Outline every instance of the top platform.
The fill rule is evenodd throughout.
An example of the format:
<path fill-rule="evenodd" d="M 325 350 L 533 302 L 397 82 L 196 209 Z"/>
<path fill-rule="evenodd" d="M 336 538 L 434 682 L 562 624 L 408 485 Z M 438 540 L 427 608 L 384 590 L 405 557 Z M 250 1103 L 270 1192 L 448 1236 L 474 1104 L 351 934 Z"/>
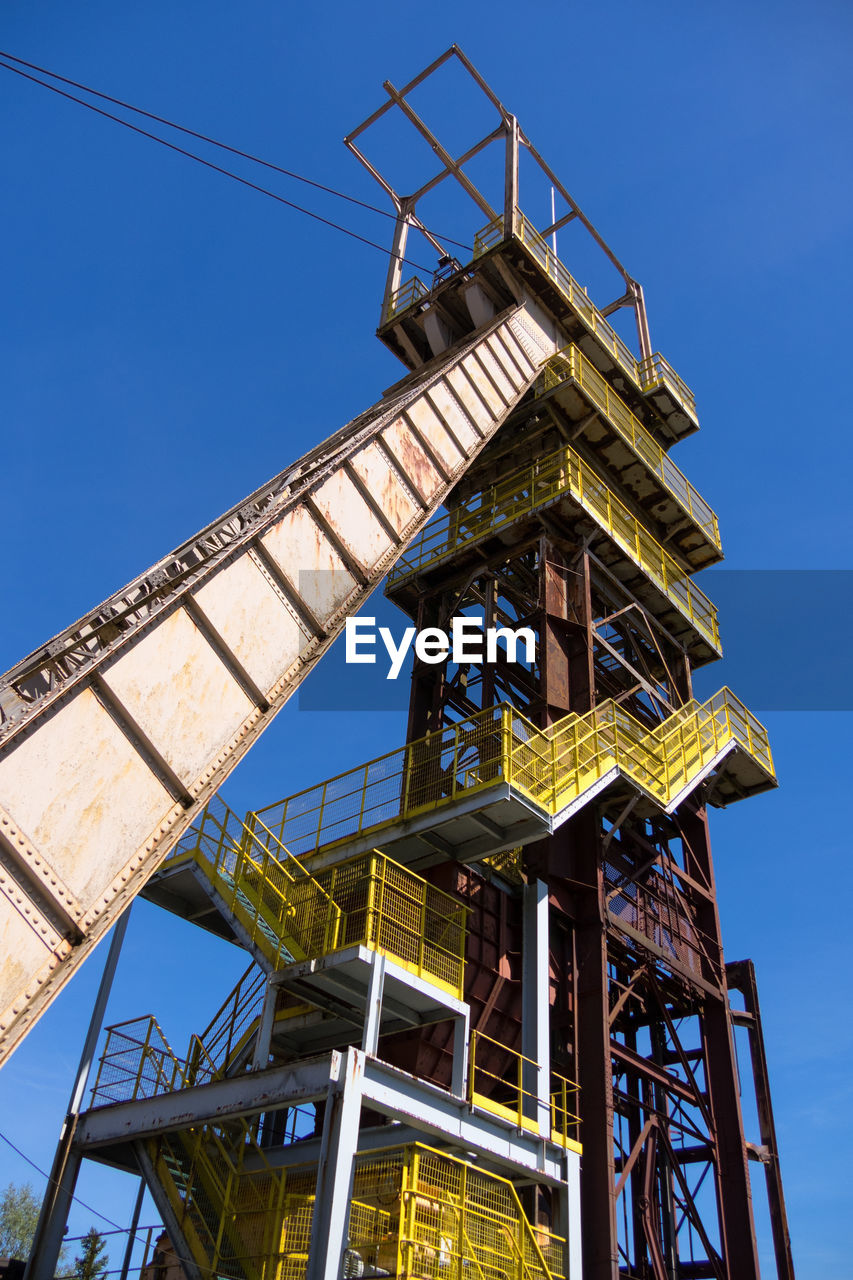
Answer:
<path fill-rule="evenodd" d="M 417 369 L 505 308 L 530 296 L 547 309 L 566 333 L 562 347 L 573 341 L 666 448 L 699 427 L 693 393 L 652 344 L 642 287 L 531 142 L 518 121 L 455 44 L 400 89 L 385 80 L 386 100 L 349 133 L 344 143 L 382 189 L 392 205 L 395 224 L 378 334 L 410 370 Z M 573 278 L 549 244 L 549 238 L 571 223 L 592 241 L 599 265 L 617 281 L 613 297 L 597 306 Z M 623 309 L 630 311 L 636 324 L 638 357 L 606 318 Z M 441 138 L 428 123 L 437 107 L 446 110 L 448 99 L 458 105 Z M 550 197 L 551 225 L 536 227 L 521 209 L 544 209 Z M 423 274 L 403 281 L 407 264 Z M 382 171 L 370 154 L 381 154 Z M 464 266 L 458 255 L 471 258 Z"/>
<path fill-rule="evenodd" d="M 556 318 L 568 342 L 573 342 L 666 448 L 699 429 L 694 393 L 658 351 L 644 360 L 638 359 L 522 211 L 516 209 L 512 234 L 505 238 L 503 219 L 496 218 L 476 234 L 473 259 L 465 266 L 453 262 L 448 272 L 438 272 L 429 286 L 416 276 L 403 283 L 389 298 L 377 336 L 411 369 L 433 358 L 441 349 L 440 343 L 454 341 L 485 318 L 490 309 L 496 313 L 526 293 L 533 295 Z"/>

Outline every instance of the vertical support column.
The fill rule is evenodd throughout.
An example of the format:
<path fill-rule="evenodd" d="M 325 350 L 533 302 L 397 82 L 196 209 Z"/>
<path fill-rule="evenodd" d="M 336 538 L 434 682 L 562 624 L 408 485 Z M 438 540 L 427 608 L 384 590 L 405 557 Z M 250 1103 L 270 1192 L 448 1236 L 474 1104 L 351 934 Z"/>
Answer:
<path fill-rule="evenodd" d="M 393 295 L 400 286 L 402 278 L 403 263 L 410 226 L 409 211 L 403 202 L 399 202 L 397 215 L 382 306 L 382 314 L 380 320 L 380 328 L 387 322 L 390 302 Z"/>
<path fill-rule="evenodd" d="M 83 1048 L 71 1097 L 54 1158 L 25 1275 L 25 1280 L 51 1280 L 55 1274 L 69 1209 L 82 1159 L 73 1148 L 73 1140 L 112 985 L 131 912 L 128 907 L 113 927 L 110 945 Z"/>
<path fill-rule="evenodd" d="M 271 981 L 272 974 L 267 980 L 259 1027 L 251 1066 L 251 1070 L 260 1070 L 265 1068 L 269 1063 L 270 1048 L 279 987 Z"/>
<path fill-rule="evenodd" d="M 592 609 L 590 564 L 588 551 L 584 548 L 577 561 L 571 568 L 568 579 L 567 596 L 570 609 L 568 618 L 569 648 L 569 686 L 571 711 L 581 714 L 591 709 L 595 701 L 594 653 L 592 631 Z"/>
<path fill-rule="evenodd" d="M 546 882 L 538 879 L 523 887 L 522 1035 L 522 1054 L 537 1064 L 525 1063 L 523 1077 L 526 1094 L 524 1110 L 531 1120 L 537 1120 L 541 1136 L 550 1136 L 550 1069 L 549 934 L 549 896 Z"/>
<path fill-rule="evenodd" d="M 453 1040 L 453 1058 L 451 1088 L 452 1093 L 458 1097 L 463 1097 L 466 1093 L 468 1070 L 468 1051 L 470 1036 L 470 1016 L 466 1009 L 465 1014 L 457 1017 L 454 1021 Z"/>
<path fill-rule="evenodd" d="M 542 726 L 546 727 L 567 714 L 570 709 L 570 636 L 568 630 L 567 572 L 562 554 L 548 537 L 540 538 L 540 593 L 541 619 L 539 629 L 539 649 L 543 706 L 542 713 Z"/>
<path fill-rule="evenodd" d="M 362 1046 L 362 1052 L 369 1056 L 376 1056 L 380 1031 L 386 963 L 384 954 L 373 951 L 372 956 L 368 988 Z"/>
<path fill-rule="evenodd" d="M 794 1280 L 794 1269 L 779 1157 L 754 965 L 751 960 L 726 963 L 726 974 L 729 990 L 739 990 L 744 996 L 745 1012 L 732 1010 L 733 1023 L 747 1027 L 761 1142 L 766 1151 L 761 1155 L 763 1160 L 778 1280 Z"/>
<path fill-rule="evenodd" d="M 411 742 L 440 727 L 442 719 L 442 695 L 446 679 L 447 663 L 437 664 L 426 664 L 415 658 L 413 667 L 407 730 L 407 742 Z M 441 625 L 440 602 L 434 597 L 427 601 L 419 600 L 416 624 L 418 631 L 434 625 Z"/>
<path fill-rule="evenodd" d="M 581 1217 L 581 1185 L 580 1176 L 581 1156 L 575 1152 L 567 1152 L 565 1158 L 565 1188 L 562 1196 L 563 1202 L 560 1227 L 567 1241 L 566 1280 L 584 1280 L 583 1265 Z"/>
<path fill-rule="evenodd" d="M 140 1217 L 141 1209 L 146 1189 L 144 1178 L 140 1177 L 140 1181 L 131 1221 L 120 1274 L 120 1280 L 127 1280 Z"/>
<path fill-rule="evenodd" d="M 660 1246 L 668 1276 L 677 1278 L 679 1269 L 677 1234 L 677 1218 L 675 1206 L 672 1169 L 670 1165 L 668 1151 L 658 1148 L 659 1171 L 658 1185 L 661 1237 Z M 665 1039 L 660 1021 L 650 1020 L 649 1031 L 653 1061 L 665 1071 Z M 662 1125 L 669 1126 L 670 1108 L 666 1093 L 659 1083 L 651 1086 L 655 1109 Z"/>
<path fill-rule="evenodd" d="M 583 1148 L 582 1190 L 583 1225 L 583 1280 L 615 1280 L 619 1273 L 615 1189 L 616 1179 L 613 1141 L 614 1107 L 610 1043 L 609 988 L 600 820 L 594 806 L 589 806 L 567 822 L 555 841 L 559 841 L 562 872 L 572 883 L 576 893 L 575 938 L 577 972 L 577 1004 L 576 1021 L 578 1077 Z"/>
<path fill-rule="evenodd" d="M 342 1274 L 343 1254 L 346 1244 L 354 1157 L 357 1150 L 365 1054 L 351 1047 L 347 1052 L 339 1057 L 339 1074 L 328 1093 L 321 1140 L 310 1248 L 307 1263 L 306 1280 L 339 1280 Z"/>
<path fill-rule="evenodd" d="M 514 228 L 515 212 L 518 206 L 518 147 L 519 135 L 518 122 L 516 116 L 507 116 L 504 122 L 506 135 L 505 186 L 503 220 L 503 238 L 508 239 L 512 236 Z"/>
<path fill-rule="evenodd" d="M 653 353 L 647 314 L 642 286 L 636 281 L 631 281 L 629 287 L 634 299 L 634 309 L 637 328 L 641 359 L 643 361 L 650 358 Z"/>
<path fill-rule="evenodd" d="M 593 650 L 591 628 L 592 609 L 589 558 L 585 550 L 569 565 L 562 551 L 547 536 L 540 539 L 540 651 L 542 710 L 542 726 L 546 727 L 571 711 L 582 714 L 592 708 L 594 697 Z"/>
<path fill-rule="evenodd" d="M 704 1002 L 701 1019 L 708 1098 L 715 1129 L 717 1191 L 724 1258 L 730 1275 L 749 1280 L 758 1280 L 759 1274 L 750 1184 L 725 973 L 721 966 L 718 976 L 720 997 L 709 995 Z M 685 859 L 687 872 L 710 890 L 709 896 L 693 894 L 698 926 L 722 966 L 722 945 L 707 819 L 704 809 L 697 810 L 688 802 L 680 807 L 677 816 L 685 848 Z"/>

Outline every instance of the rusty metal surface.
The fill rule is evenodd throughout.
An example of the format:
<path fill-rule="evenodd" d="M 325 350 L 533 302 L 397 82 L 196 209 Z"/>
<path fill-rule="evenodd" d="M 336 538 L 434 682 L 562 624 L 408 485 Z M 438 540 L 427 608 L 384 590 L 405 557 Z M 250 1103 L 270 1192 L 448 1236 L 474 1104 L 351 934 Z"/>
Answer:
<path fill-rule="evenodd" d="M 612 1280 L 614 1275 L 756 1277 L 755 1237 L 736 1067 L 729 1027 L 720 924 L 716 907 L 712 857 L 703 812 L 693 799 L 658 821 L 636 812 L 629 797 L 619 813 L 590 805 L 550 838 L 523 848 L 525 872 L 550 881 L 552 937 L 561 937 L 564 981 L 551 984 L 551 1066 L 579 1081 L 583 1144 L 583 1274 L 594 1280 Z M 415 666 L 408 739 L 505 699 L 542 724 L 570 709 L 578 714 L 612 696 L 652 727 L 690 699 L 690 655 L 653 612 L 618 585 L 578 534 L 549 511 L 547 531 L 510 542 L 477 570 L 453 556 L 419 594 L 417 625 L 441 624 L 449 612 L 474 607 L 509 626 L 522 620 L 538 629 L 538 664 L 529 672 L 515 673 L 507 666 L 463 678 L 438 666 Z M 526 401 L 468 471 L 452 503 L 469 501 L 509 465 L 515 447 L 541 454 L 548 432 Z M 512 1019 L 521 1016 L 521 993 L 503 977 L 518 968 L 517 945 L 505 938 L 489 961 L 493 972 L 481 974 L 472 951 L 471 977 L 500 1000 L 499 1039 L 512 1046 Z M 435 1028 L 384 1050 L 408 1069 L 446 1079 L 449 1037 Z M 768 1171 L 772 1204 L 783 1204 L 777 1164 Z M 770 1094 L 764 1075 L 758 1092 Z"/>
<path fill-rule="evenodd" d="M 0 1062 L 158 865 L 204 803 L 335 638 L 349 612 L 355 610 L 505 418 L 556 348 L 555 336 L 534 303 L 511 310 L 406 382 L 340 433 L 11 672 L 0 683 L 4 718 L 0 724 L 0 850 L 4 894 L 0 917 Z M 476 357 L 479 348 L 500 365 L 506 384 L 499 395 Z"/>

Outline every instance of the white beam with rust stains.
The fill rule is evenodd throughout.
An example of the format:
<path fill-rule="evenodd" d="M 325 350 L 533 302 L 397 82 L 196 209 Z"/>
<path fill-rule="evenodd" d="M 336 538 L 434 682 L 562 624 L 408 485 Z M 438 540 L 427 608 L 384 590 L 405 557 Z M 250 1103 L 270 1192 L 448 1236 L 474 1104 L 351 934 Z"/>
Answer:
<path fill-rule="evenodd" d="M 446 496 L 448 491 L 509 414 L 557 346 L 552 324 L 532 301 L 500 315 L 482 330 L 405 380 L 367 412 L 203 533 L 0 680 L 0 1059 L 1 1063 L 145 882 L 217 788 Z"/>

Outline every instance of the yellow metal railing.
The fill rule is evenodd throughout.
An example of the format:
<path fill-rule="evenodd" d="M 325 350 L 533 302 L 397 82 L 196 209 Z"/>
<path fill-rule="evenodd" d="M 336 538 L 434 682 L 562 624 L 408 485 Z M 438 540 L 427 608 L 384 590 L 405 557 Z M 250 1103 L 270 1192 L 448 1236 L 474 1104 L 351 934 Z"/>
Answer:
<path fill-rule="evenodd" d="M 210 801 L 200 819 L 180 841 L 170 861 L 171 866 L 181 858 L 195 861 L 211 881 L 228 911 L 238 920 L 251 943 L 257 945 L 275 967 L 317 953 L 319 927 L 324 941 L 334 930 L 338 913 L 325 890 L 281 843 L 260 834 L 260 822 L 249 828 L 216 796 Z"/>
<path fill-rule="evenodd" d="M 204 1030 L 192 1039 L 189 1058 L 190 1074 L 196 1084 L 201 1083 L 206 1073 L 212 1078 L 224 1073 L 247 1043 L 256 1029 L 262 1010 L 267 985 L 265 973 L 253 962 L 240 978 Z"/>
<path fill-rule="evenodd" d="M 238 1119 L 220 1127 L 207 1125 L 166 1135 L 147 1144 L 155 1172 L 169 1200 L 189 1250 L 202 1272 L 233 1280 L 294 1280 L 305 1275 L 317 1170 L 282 1171 L 272 1167 L 257 1139 L 257 1116 L 250 1120 Z M 388 1216 L 374 1213 L 373 1235 L 387 1228 Z M 364 1223 L 363 1207 L 353 1203 L 353 1224 Z"/>
<path fill-rule="evenodd" d="M 529 1223 L 512 1182 L 418 1143 L 406 1147 L 359 1155 L 355 1159 L 343 1274 L 395 1275 L 401 1280 L 559 1280 L 565 1273 L 565 1239 Z M 311 1242 L 317 1186 L 317 1166 L 298 1166 L 285 1169 L 272 1167 L 257 1140 L 254 1124 L 241 1121 L 218 1128 L 209 1124 L 149 1141 L 151 1160 L 194 1258 L 204 1272 L 237 1280 L 304 1280 Z"/>
<path fill-rule="evenodd" d="M 449 557 L 462 547 L 478 540 L 568 495 L 582 508 L 694 626 L 718 654 L 721 650 L 717 610 L 705 594 L 692 582 L 688 571 L 683 569 L 570 446 L 566 445 L 544 458 L 519 469 L 496 484 L 479 493 L 430 524 L 397 561 L 389 575 L 389 585 L 396 584 Z"/>
<path fill-rule="evenodd" d="M 579 1086 L 551 1070 L 548 1102 L 540 1098 L 537 1090 L 539 1063 L 475 1030 L 471 1034 L 469 1049 L 468 1099 L 471 1105 L 512 1122 L 517 1128 L 541 1135 L 543 1127 L 540 1112 L 547 1106 L 546 1130 L 550 1140 L 565 1148 L 580 1151 L 580 1118 L 568 1105 L 575 1105 Z M 512 1064 L 510 1071 L 498 1074 L 483 1064 L 483 1057 L 493 1060 L 497 1056 L 509 1058 Z"/>
<path fill-rule="evenodd" d="M 594 305 L 586 291 L 577 283 L 545 240 L 521 211 L 516 209 L 513 233 L 527 248 L 555 284 L 589 331 L 594 334 L 603 348 L 610 354 L 645 395 L 664 385 L 696 422 L 695 398 L 691 390 L 659 352 L 642 361 L 637 359 L 630 348 Z M 474 244 L 474 260 L 504 240 L 503 218 L 497 218 L 476 234 Z"/>
<path fill-rule="evenodd" d="M 533 386 L 536 394 L 544 394 L 568 380 L 574 381 L 634 452 L 661 482 L 684 510 L 717 548 L 721 546 L 718 521 L 714 512 L 654 438 L 613 390 L 607 381 L 575 345 L 570 345 L 550 360 Z"/>
<path fill-rule="evenodd" d="M 426 1280 L 462 1280 L 475 1274 L 483 1280 L 555 1280 L 565 1272 L 565 1240 L 544 1229 L 530 1225 L 514 1187 L 509 1181 L 421 1145 L 406 1148 L 401 1175 L 401 1199 L 399 1263 L 398 1277 L 422 1277 Z"/>
<path fill-rule="evenodd" d="M 522 855 L 524 849 L 520 846 L 512 849 L 505 850 L 482 859 L 482 863 L 496 871 L 505 879 L 516 885 L 524 884 Z"/>
<path fill-rule="evenodd" d="M 290 880 L 285 894 L 270 886 L 272 851 L 282 846 L 254 814 L 253 848 L 259 851 L 243 866 L 238 857 L 227 861 L 223 880 L 220 846 L 213 861 L 205 861 L 208 874 L 218 864 L 221 874 L 214 882 L 223 894 L 231 895 L 231 911 L 259 925 L 256 935 L 276 962 L 287 954 L 281 937 L 293 948 L 297 939 L 302 959 L 315 959 L 359 944 L 392 957 L 402 967 L 461 999 L 463 995 L 467 907 L 376 850 L 347 860 L 313 877 L 304 872 Z M 93 1105 L 130 1101 L 201 1084 L 221 1076 L 258 1024 L 265 987 L 265 976 L 251 965 L 201 1035 L 192 1035 L 186 1059 L 177 1058 L 153 1015 L 109 1027 L 92 1092 Z M 184 851 L 184 856 L 198 856 L 199 842 Z M 269 840 L 270 850 L 261 846 L 258 831 Z M 281 911 L 277 920 L 268 905 L 270 900 Z M 202 819 L 199 830 L 210 832 Z"/>
<path fill-rule="evenodd" d="M 463 980 L 466 907 L 376 850 L 359 856 L 315 876 L 309 873 L 255 813 L 241 823 L 217 796 L 178 847 L 178 856 L 195 858 L 231 911 L 261 950 L 277 966 L 288 961 L 316 959 L 358 944 L 386 953 L 407 969 L 461 997 Z"/>
<path fill-rule="evenodd" d="M 302 856 L 367 835 L 380 844 L 382 831 L 405 820 L 440 808 L 505 782 L 526 796 L 546 814 L 554 816 L 615 768 L 664 808 L 677 798 L 730 743 L 735 742 L 760 767 L 770 784 L 775 777 L 767 731 L 731 692 L 725 688 L 704 703 L 690 702 L 652 732 L 611 700 L 582 716 L 569 715 L 543 732 L 508 704 L 490 708 L 259 811 L 266 828 Z"/>
<path fill-rule="evenodd" d="M 329 951 L 360 944 L 385 954 L 410 971 L 462 998 L 464 986 L 464 966 L 467 908 L 455 899 L 379 852 L 372 851 L 317 873 L 317 879 L 340 910 L 340 918 L 334 946 Z"/>
<path fill-rule="evenodd" d="M 386 321 L 390 320 L 396 315 L 406 310 L 430 292 L 429 287 L 417 276 L 407 281 L 391 294 L 386 310 Z"/>
<path fill-rule="evenodd" d="M 105 1046 L 91 1091 L 91 1105 L 96 1106 L 153 1097 L 185 1087 L 187 1076 L 187 1064 L 177 1058 L 154 1016 L 145 1016 L 115 1024 L 107 1029 Z"/>

